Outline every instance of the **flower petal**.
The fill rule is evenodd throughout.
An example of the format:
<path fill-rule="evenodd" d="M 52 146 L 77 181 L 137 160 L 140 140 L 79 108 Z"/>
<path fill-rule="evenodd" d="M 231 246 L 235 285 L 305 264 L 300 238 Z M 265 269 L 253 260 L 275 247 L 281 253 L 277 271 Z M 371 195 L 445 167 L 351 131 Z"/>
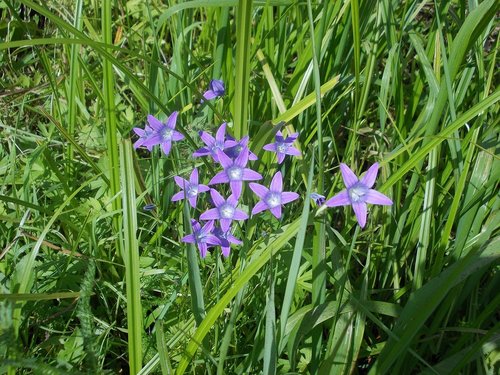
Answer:
<path fill-rule="evenodd" d="M 223 144 L 225 140 L 226 127 L 226 123 L 225 122 L 221 124 L 216 133 L 216 141 L 221 144 Z"/>
<path fill-rule="evenodd" d="M 281 204 L 286 204 L 299 198 L 299 194 L 298 194 L 294 192 L 283 192 L 281 196 Z"/>
<path fill-rule="evenodd" d="M 249 150 L 248 160 L 254 161 L 259 159 L 258 158 L 253 152 Z"/>
<path fill-rule="evenodd" d="M 237 181 L 234 180 L 230 181 L 230 187 L 232 195 L 237 199 L 241 196 L 242 188 L 242 182 L 241 180 Z"/>
<path fill-rule="evenodd" d="M 218 96 L 220 96 L 224 95 L 225 91 L 225 89 L 224 84 L 222 80 L 218 80 L 214 79 L 215 80 L 211 80 L 211 81 L 209 84 L 210 89 L 214 91 L 217 95 Z"/>
<path fill-rule="evenodd" d="M 211 100 L 217 97 L 216 93 L 212 90 L 207 90 L 203 95 L 204 99 L 207 100 Z"/>
<path fill-rule="evenodd" d="M 158 131 L 162 130 L 164 125 L 163 124 L 162 122 L 152 115 L 148 115 L 147 117 L 147 121 L 149 125 L 153 130 Z"/>
<path fill-rule="evenodd" d="M 277 152 L 278 162 L 278 164 L 280 164 L 284 161 L 285 157 L 285 153 L 279 152 Z"/>
<path fill-rule="evenodd" d="M 204 234 L 207 234 L 212 232 L 215 224 L 214 225 L 214 221 L 208 221 L 203 227 L 201 230 Z"/>
<path fill-rule="evenodd" d="M 215 138 L 211 135 L 208 133 L 204 131 L 202 131 L 199 133 L 201 140 L 207 145 L 209 149 L 215 144 Z"/>
<path fill-rule="evenodd" d="M 193 157 L 197 157 L 209 155 L 212 153 L 205 147 L 203 147 L 195 151 L 192 155 Z"/>
<path fill-rule="evenodd" d="M 276 144 L 274 143 L 270 143 L 272 144 L 268 144 L 264 146 L 263 145 L 263 149 L 267 151 L 276 152 Z"/>
<path fill-rule="evenodd" d="M 236 209 L 234 213 L 233 219 L 236 220 L 244 220 L 248 219 L 248 213 L 247 215 L 244 211 L 237 209 Z"/>
<path fill-rule="evenodd" d="M 190 179 L 189 180 L 191 185 L 193 185 L 197 186 L 198 184 L 199 174 L 197 169 L 195 166 L 192 171 L 190 175 Z"/>
<path fill-rule="evenodd" d="M 230 254 L 230 246 L 221 246 L 221 251 L 223 256 L 227 258 Z"/>
<path fill-rule="evenodd" d="M 198 187 L 198 193 L 209 191 L 211 188 L 205 185 L 201 184 L 199 184 Z"/>
<path fill-rule="evenodd" d="M 363 202 L 353 202 L 352 205 L 354 211 L 356 216 L 356 218 L 361 228 L 364 228 L 366 224 L 367 212 L 367 207 L 365 203 Z"/>
<path fill-rule="evenodd" d="M 242 241 L 237 238 L 230 232 L 228 232 L 227 236 L 227 240 L 231 243 L 240 245 L 240 244 L 244 243 Z"/>
<path fill-rule="evenodd" d="M 247 165 L 248 161 L 248 154 L 249 152 L 247 147 L 244 147 L 241 151 L 237 157 L 234 162 L 234 164 L 242 168 L 243 168 Z"/>
<path fill-rule="evenodd" d="M 280 171 L 278 171 L 273 177 L 273 178 L 270 185 L 270 191 L 275 192 L 277 192 L 281 193 L 283 189 L 282 184 L 282 175 Z"/>
<path fill-rule="evenodd" d="M 390 198 L 383 194 L 373 189 L 369 189 L 365 196 L 365 202 L 367 203 L 381 205 L 391 205 L 394 203 L 393 202 Z"/>
<path fill-rule="evenodd" d="M 171 145 L 172 145 L 171 141 L 164 141 L 161 145 L 161 147 L 165 155 L 169 155 L 171 149 Z"/>
<path fill-rule="evenodd" d="M 347 190 L 343 190 L 325 202 L 325 205 L 329 207 L 343 206 L 352 204 L 349 196 Z"/>
<path fill-rule="evenodd" d="M 189 187 L 189 182 L 183 178 L 182 178 L 178 176 L 174 176 L 175 183 L 182 189 L 185 189 Z"/>
<path fill-rule="evenodd" d="M 213 208 L 206 211 L 200 215 L 200 220 L 214 220 L 219 219 L 220 216 L 219 211 L 217 208 Z"/>
<path fill-rule="evenodd" d="M 204 243 L 198 243 L 198 247 L 200 254 L 201 258 L 205 258 L 207 253 L 207 245 Z"/>
<path fill-rule="evenodd" d="M 368 170 L 365 175 L 361 178 L 361 182 L 368 188 L 371 188 L 374 184 L 377 176 L 379 165 L 378 163 L 374 163 Z"/>
<path fill-rule="evenodd" d="M 217 156 L 219 160 L 219 162 L 224 169 L 226 169 L 232 166 L 233 164 L 233 162 L 223 151 L 219 150 L 217 152 Z"/>
<path fill-rule="evenodd" d="M 178 131 L 174 130 L 172 136 L 172 140 L 175 141 L 179 141 L 184 139 L 185 138 L 183 134 Z"/>
<path fill-rule="evenodd" d="M 358 179 L 354 173 L 346 164 L 342 163 L 340 163 L 340 168 L 345 186 L 349 188 L 358 182 Z"/>
<path fill-rule="evenodd" d="M 221 228 L 223 232 L 227 232 L 230 228 L 232 220 L 233 219 L 222 218 L 224 219 L 220 219 L 220 222 Z"/>
<path fill-rule="evenodd" d="M 134 127 L 133 130 L 137 136 L 138 135 L 139 137 L 143 137 L 146 133 L 147 132 L 143 129 L 136 127 Z"/>
<path fill-rule="evenodd" d="M 271 213 L 278 219 L 280 219 L 282 215 L 282 209 L 281 205 L 279 205 L 275 207 L 270 209 Z"/>
<path fill-rule="evenodd" d="M 226 201 L 218 191 L 214 189 L 211 189 L 210 192 L 212 200 L 215 206 L 218 207 L 224 204 Z"/>
<path fill-rule="evenodd" d="M 178 111 L 174 111 L 168 118 L 167 121 L 166 126 L 171 129 L 175 129 L 177 118 L 179 112 Z"/>
<path fill-rule="evenodd" d="M 266 187 L 260 184 L 256 183 L 249 183 L 249 186 L 250 188 L 259 198 L 264 199 L 267 194 L 270 191 Z"/>
<path fill-rule="evenodd" d="M 269 209 L 268 205 L 264 202 L 263 201 L 259 201 L 253 208 L 252 211 L 252 215 L 254 215 L 262 211 Z"/>
<path fill-rule="evenodd" d="M 190 202 L 191 207 L 196 208 L 197 204 L 197 195 L 194 196 L 189 198 L 188 197 L 189 204 Z"/>
<path fill-rule="evenodd" d="M 301 154 L 299 150 L 292 146 L 291 146 L 287 148 L 285 152 L 286 154 L 294 156 L 301 156 Z"/>
<path fill-rule="evenodd" d="M 208 234 L 204 239 L 207 244 L 214 245 L 220 245 L 221 243 L 221 242 L 216 236 L 212 234 Z"/>
<path fill-rule="evenodd" d="M 181 242 L 190 243 L 195 243 L 195 238 L 194 234 L 190 234 L 185 236 L 181 239 Z"/>
<path fill-rule="evenodd" d="M 181 200 L 185 198 L 185 191 L 183 191 L 185 190 L 181 191 L 177 193 L 172 196 L 171 201 L 177 201 Z"/>
<path fill-rule="evenodd" d="M 263 177 L 259 173 L 252 170 L 248 168 L 244 168 L 242 175 L 242 180 L 250 181 L 261 180 Z"/>
<path fill-rule="evenodd" d="M 224 183 L 230 182 L 229 181 L 229 179 L 225 171 L 222 171 L 218 173 L 209 181 L 209 185 Z"/>

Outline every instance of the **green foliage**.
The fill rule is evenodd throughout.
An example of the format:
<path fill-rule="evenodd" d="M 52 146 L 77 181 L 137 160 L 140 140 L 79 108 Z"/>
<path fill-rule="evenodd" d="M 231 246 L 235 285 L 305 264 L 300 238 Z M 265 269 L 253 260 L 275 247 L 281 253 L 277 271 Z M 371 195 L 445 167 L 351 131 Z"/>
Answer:
<path fill-rule="evenodd" d="M 222 373 L 234 374 L 281 373 L 337 374 L 360 373 L 491 374 L 500 372 L 498 312 L 500 308 L 499 237 L 499 91 L 495 84 L 498 49 L 497 2 L 327 1 L 252 0 L 130 1 L 123 2 L 0 0 L 0 372 L 9 374 Z M 198 130 L 214 131 L 224 120 L 234 136 L 250 135 L 250 147 L 260 158 L 253 166 L 268 178 L 276 166 L 270 154 L 261 150 L 277 131 L 300 132 L 298 143 L 303 158 L 286 159 L 282 167 L 286 190 L 300 192 L 301 199 L 286 207 L 282 221 L 261 213 L 240 226 L 235 235 L 245 241 L 226 260 L 216 250 L 200 260 L 195 247 L 179 242 L 190 231 L 189 220 L 201 212 L 169 199 L 177 191 L 172 176 L 187 176 L 196 164 L 205 184 L 217 166 L 190 156 L 199 145 Z M 367 228 L 360 230 L 350 208 L 320 209 L 307 196 L 312 190 L 330 197 L 343 188 L 338 166 L 343 161 L 359 174 L 376 160 L 382 164 L 376 187 L 394 200 L 393 207 L 370 206 Z M 135 126 L 141 127 L 150 113 L 162 119 L 180 109 L 178 128 L 186 137 L 167 158 L 157 150 L 131 149 Z M 227 94 L 221 99 L 199 104 L 210 79 L 224 79 Z M 252 195 L 244 191 L 244 209 L 251 211 Z M 145 204 L 155 204 L 154 211 L 143 210 Z"/>

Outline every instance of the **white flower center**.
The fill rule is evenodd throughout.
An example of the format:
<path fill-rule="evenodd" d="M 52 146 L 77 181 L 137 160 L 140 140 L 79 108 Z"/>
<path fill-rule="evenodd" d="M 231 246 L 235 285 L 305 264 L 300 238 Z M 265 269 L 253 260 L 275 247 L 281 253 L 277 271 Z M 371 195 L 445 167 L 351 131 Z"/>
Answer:
<path fill-rule="evenodd" d="M 187 195 L 190 197 L 195 197 L 198 193 L 198 187 L 196 186 L 190 186 L 187 192 Z"/>
<path fill-rule="evenodd" d="M 241 179 L 243 172 L 242 168 L 235 166 L 234 167 L 230 167 L 227 172 L 227 174 L 230 180 L 241 180 Z"/>
<path fill-rule="evenodd" d="M 266 198 L 266 202 L 267 204 L 270 208 L 274 208 L 280 205 L 281 205 L 281 194 L 277 193 L 272 193 L 271 191 Z"/>
<path fill-rule="evenodd" d="M 282 142 L 278 143 L 277 144 L 276 148 L 278 152 L 282 153 L 286 152 L 286 151 L 288 147 L 288 145 L 284 143 L 280 143 Z"/>
<path fill-rule="evenodd" d="M 206 234 L 201 231 L 200 231 L 196 233 L 195 232 L 195 236 L 196 242 L 201 243 L 203 243 L 206 236 Z"/>
<path fill-rule="evenodd" d="M 229 219 L 233 218 L 235 210 L 235 208 L 229 204 L 224 204 L 219 210 L 221 218 L 225 219 Z"/>
<path fill-rule="evenodd" d="M 238 152 L 238 154 L 242 151 L 243 147 L 242 145 L 238 144 L 239 145 L 235 146 L 235 150 L 237 154 Z"/>
<path fill-rule="evenodd" d="M 348 190 L 349 196 L 352 202 L 364 202 L 365 198 L 366 193 L 367 194 L 368 190 L 366 187 L 358 183 L 353 186 Z"/>
<path fill-rule="evenodd" d="M 171 129 L 167 127 L 166 126 L 162 133 L 162 139 L 166 141 L 171 139 L 173 133 L 173 129 Z"/>
<path fill-rule="evenodd" d="M 211 147 L 211 152 L 215 155 L 216 155 L 218 150 L 223 151 L 224 148 L 223 145 L 217 142 Z"/>

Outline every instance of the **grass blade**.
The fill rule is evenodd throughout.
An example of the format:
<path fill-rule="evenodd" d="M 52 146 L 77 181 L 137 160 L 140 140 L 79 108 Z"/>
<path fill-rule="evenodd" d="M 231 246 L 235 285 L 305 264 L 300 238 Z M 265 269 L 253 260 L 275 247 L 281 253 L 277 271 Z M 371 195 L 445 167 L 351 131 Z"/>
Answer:
<path fill-rule="evenodd" d="M 142 343 L 143 321 L 141 298 L 140 272 L 139 251 L 137 239 L 137 220 L 134 171 L 132 146 L 129 140 L 124 140 L 120 145 L 120 166 L 122 189 L 123 221 L 123 256 L 125 267 L 126 294 L 127 298 L 127 320 L 129 360 L 130 374 L 136 374 L 142 369 Z"/>
<path fill-rule="evenodd" d="M 251 65 L 250 66 L 251 28 L 252 4 L 252 0 L 239 0 L 236 10 L 236 21 L 237 29 L 236 38 L 237 42 L 236 49 L 235 83 L 234 102 L 233 112 L 234 128 L 233 128 L 235 137 L 239 139 L 248 134 L 248 110 L 249 84 Z"/>

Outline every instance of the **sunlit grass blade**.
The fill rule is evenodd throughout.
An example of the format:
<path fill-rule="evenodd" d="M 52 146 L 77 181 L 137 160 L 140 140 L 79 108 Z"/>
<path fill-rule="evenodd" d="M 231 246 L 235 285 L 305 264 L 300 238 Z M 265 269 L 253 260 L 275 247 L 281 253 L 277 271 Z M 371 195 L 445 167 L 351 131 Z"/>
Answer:
<path fill-rule="evenodd" d="M 252 0 L 239 0 L 236 9 L 236 22 L 237 26 L 236 39 L 235 75 L 233 107 L 234 134 L 237 140 L 248 133 L 248 110 L 249 84 L 251 65 L 250 66 L 251 38 Z"/>
<path fill-rule="evenodd" d="M 68 127 L 67 131 L 70 137 L 74 138 L 77 119 L 77 100 L 79 100 L 78 89 L 78 81 L 80 74 L 79 61 L 80 45 L 76 44 L 72 44 L 70 52 L 70 65 L 69 84 L 69 88 L 67 97 L 68 103 L 67 121 Z M 74 27 L 81 31 L 83 22 L 82 17 L 83 0 L 77 0 L 75 5 L 74 18 Z M 67 155 L 67 172 L 73 175 L 72 164 L 74 156 L 73 151 L 73 146 L 70 142 L 68 146 Z"/>
<path fill-rule="evenodd" d="M 141 299 L 140 264 L 139 259 L 139 251 L 137 239 L 137 220 L 135 186 L 135 181 L 133 163 L 132 146 L 129 140 L 125 140 L 120 145 L 120 168 L 123 214 L 123 252 L 122 254 L 125 266 L 125 276 L 127 303 L 127 320 L 129 363 L 131 373 L 137 374 L 142 367 L 142 345 L 143 317 Z"/>
<path fill-rule="evenodd" d="M 103 65 L 103 79 L 104 107 L 106 118 L 106 140 L 108 156 L 108 162 L 110 186 L 110 193 L 114 198 L 120 191 L 120 176 L 118 146 L 118 133 L 115 103 L 115 84 L 112 63 L 108 60 L 104 58 Z M 103 2 L 102 7 L 102 15 L 103 43 L 113 45 L 112 32 L 112 27 L 111 2 Z M 112 206 L 115 211 L 121 210 L 121 201 L 115 198 L 112 202 Z M 119 227 L 118 218 L 116 216 L 115 221 L 116 230 Z"/>

